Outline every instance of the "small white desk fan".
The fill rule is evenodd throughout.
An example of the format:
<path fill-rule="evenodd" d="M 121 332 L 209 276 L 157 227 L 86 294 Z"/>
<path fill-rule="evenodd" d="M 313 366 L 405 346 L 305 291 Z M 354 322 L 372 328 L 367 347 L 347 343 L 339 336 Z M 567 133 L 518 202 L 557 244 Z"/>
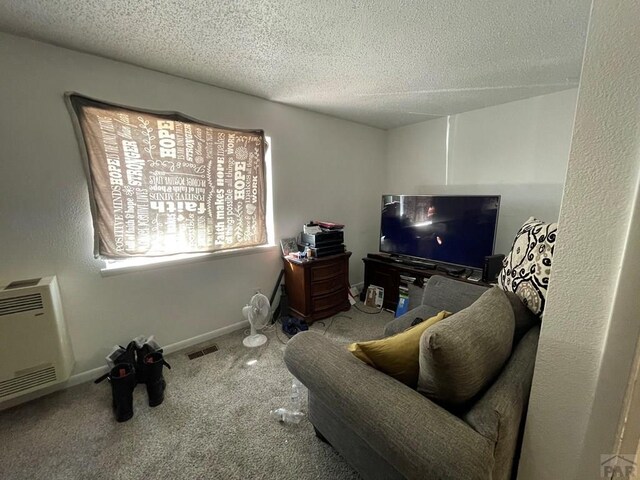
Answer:
<path fill-rule="evenodd" d="M 248 305 L 242 308 L 242 315 L 250 322 L 251 328 L 250 335 L 243 339 L 243 344 L 247 347 L 257 347 L 265 344 L 267 340 L 266 336 L 258 332 L 258 330 L 262 330 L 267 324 L 270 311 L 270 302 L 266 296 L 258 292 L 251 299 Z"/>

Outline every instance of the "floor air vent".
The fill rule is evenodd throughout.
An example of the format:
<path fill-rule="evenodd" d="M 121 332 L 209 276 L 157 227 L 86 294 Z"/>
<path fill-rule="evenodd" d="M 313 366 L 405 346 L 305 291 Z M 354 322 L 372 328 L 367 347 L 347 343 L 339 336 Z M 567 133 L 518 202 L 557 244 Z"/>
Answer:
<path fill-rule="evenodd" d="M 213 344 L 202 349 L 197 350 L 193 352 L 187 354 L 188 358 L 191 360 L 198 358 L 199 358 L 208 354 L 213 353 L 219 350 L 217 345 Z"/>

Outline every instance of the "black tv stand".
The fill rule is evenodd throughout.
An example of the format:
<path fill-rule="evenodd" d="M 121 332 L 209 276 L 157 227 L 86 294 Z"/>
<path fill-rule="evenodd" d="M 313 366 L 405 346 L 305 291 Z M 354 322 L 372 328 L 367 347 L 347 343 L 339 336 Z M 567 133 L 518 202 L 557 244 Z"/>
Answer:
<path fill-rule="evenodd" d="M 430 269 L 434 269 L 438 266 L 436 264 L 426 261 L 413 260 L 409 258 L 400 256 L 396 254 L 390 254 L 387 259 L 397 263 L 400 263 L 404 265 L 411 266 L 417 268 Z M 379 254 L 380 258 L 384 260 L 383 255 L 385 254 Z M 369 254 L 372 255 L 377 255 L 375 254 Z"/>
<path fill-rule="evenodd" d="M 466 272 L 466 268 L 462 267 L 457 267 L 442 265 L 437 265 L 437 270 L 439 270 L 451 275 L 455 276 L 463 274 Z"/>
<path fill-rule="evenodd" d="M 438 265 L 433 263 L 416 261 L 383 253 L 372 253 L 363 258 L 365 273 L 364 286 L 360 299 L 364 299 L 368 285 L 376 285 L 384 288 L 384 295 L 383 308 L 395 311 L 399 298 L 400 276 L 403 275 L 416 278 L 416 283 L 422 287 L 424 280 L 434 275 L 448 276 L 457 280 L 478 285 L 487 285 L 481 282 L 466 280 L 467 268 Z M 410 305 L 409 308 L 413 308 L 418 305 Z"/>

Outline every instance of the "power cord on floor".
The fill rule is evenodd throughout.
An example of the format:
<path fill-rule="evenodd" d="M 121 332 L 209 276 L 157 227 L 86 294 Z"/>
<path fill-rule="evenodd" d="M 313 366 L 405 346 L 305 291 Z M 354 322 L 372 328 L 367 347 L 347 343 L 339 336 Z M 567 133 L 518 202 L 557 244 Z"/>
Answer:
<path fill-rule="evenodd" d="M 335 315 L 329 319 L 329 324 L 327 325 L 324 320 L 320 320 L 313 323 L 316 324 L 320 324 L 324 326 L 325 328 L 322 333 L 322 335 L 325 335 L 333 325 L 336 318 L 342 317 L 343 318 L 351 319 L 353 318 L 345 314 L 338 314 L 336 315 Z"/>
<path fill-rule="evenodd" d="M 382 311 L 382 309 L 377 309 L 374 311 L 368 311 L 364 310 L 358 306 L 357 302 L 356 304 L 353 305 L 356 309 L 363 313 L 371 315 L 376 315 L 381 313 Z"/>
<path fill-rule="evenodd" d="M 326 336 L 326 334 L 334 324 L 335 319 L 340 317 L 350 319 L 354 318 L 342 313 L 339 313 L 328 319 L 328 325 L 325 320 L 319 320 L 313 323 L 316 325 L 321 325 L 325 327 L 321 334 Z M 272 323 L 263 329 L 263 332 L 268 332 L 272 330 L 275 332 L 276 337 L 281 344 L 286 345 L 288 341 L 283 341 L 280 336 L 278 331 L 282 329 L 282 319 L 278 318 Z M 359 307 L 357 303 L 353 305 L 360 312 L 371 315 L 376 315 L 382 313 L 382 309 L 376 309 L 376 311 L 366 311 Z M 247 334 L 248 330 L 245 330 L 245 335 Z"/>
<path fill-rule="evenodd" d="M 328 319 L 328 326 L 325 320 L 321 320 L 314 322 L 314 325 L 321 325 L 325 327 L 323 331 L 322 330 L 322 335 L 326 335 L 326 334 L 332 326 L 336 318 L 341 317 L 349 319 L 353 318 L 349 316 L 344 314 L 338 314 Z M 281 319 L 277 319 L 274 323 L 265 328 L 263 331 L 269 331 L 273 330 L 278 340 L 281 344 L 286 345 L 288 341 L 283 341 L 278 331 L 282 329 L 282 323 Z"/>
<path fill-rule="evenodd" d="M 281 344 L 286 345 L 288 341 L 284 341 L 280 338 L 279 331 L 282 327 L 282 323 L 281 318 L 278 318 L 272 325 L 275 327 L 274 330 L 276 337 Z M 276 326 L 279 325 L 279 327 Z"/>
<path fill-rule="evenodd" d="M 333 324 L 335 316 L 329 319 L 329 324 L 327 325 L 324 320 L 320 320 L 313 323 L 316 324 L 321 325 L 325 327 L 323 331 L 322 330 L 322 335 L 325 335 L 329 329 Z"/>

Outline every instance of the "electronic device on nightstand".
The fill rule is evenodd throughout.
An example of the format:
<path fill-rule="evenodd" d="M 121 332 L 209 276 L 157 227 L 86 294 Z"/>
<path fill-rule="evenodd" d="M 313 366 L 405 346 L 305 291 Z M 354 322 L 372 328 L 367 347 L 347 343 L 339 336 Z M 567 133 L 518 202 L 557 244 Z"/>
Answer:
<path fill-rule="evenodd" d="M 304 246 L 308 247 L 313 258 L 319 258 L 343 253 L 347 250 L 344 244 L 344 234 L 342 230 L 333 230 L 331 231 L 323 231 L 310 234 L 303 232 L 301 234 L 301 241 Z"/>

